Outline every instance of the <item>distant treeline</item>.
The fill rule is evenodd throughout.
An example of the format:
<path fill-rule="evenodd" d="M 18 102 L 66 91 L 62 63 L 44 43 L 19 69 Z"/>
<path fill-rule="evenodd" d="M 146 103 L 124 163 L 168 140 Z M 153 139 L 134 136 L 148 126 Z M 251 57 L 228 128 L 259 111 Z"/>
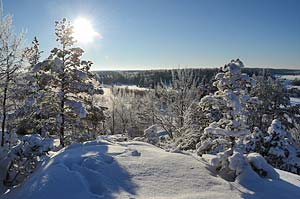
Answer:
<path fill-rule="evenodd" d="M 172 72 L 179 69 L 173 69 L 171 70 L 155 70 L 123 71 L 94 71 L 100 75 L 100 81 L 104 84 L 112 85 L 111 84 L 117 85 L 119 84 L 136 85 L 140 87 L 146 87 L 150 88 L 156 85 L 161 82 L 167 83 L 172 81 Z M 254 74 L 259 75 L 265 74 L 266 75 L 300 75 L 300 70 L 284 69 L 273 69 L 251 68 L 244 68 L 243 71 L 244 72 L 251 76 Z M 219 70 L 218 68 L 207 68 L 203 69 L 198 68 L 194 69 L 184 69 L 187 70 L 192 70 L 194 75 L 198 78 L 199 82 L 204 82 L 211 81 L 212 79 Z"/>

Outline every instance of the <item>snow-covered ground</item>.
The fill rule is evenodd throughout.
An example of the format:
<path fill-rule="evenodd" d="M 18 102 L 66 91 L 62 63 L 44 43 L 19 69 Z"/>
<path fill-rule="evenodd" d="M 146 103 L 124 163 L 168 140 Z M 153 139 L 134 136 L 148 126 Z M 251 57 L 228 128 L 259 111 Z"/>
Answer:
<path fill-rule="evenodd" d="M 281 171 L 278 171 L 282 180 L 271 180 L 259 178 L 251 176 L 238 182 L 228 182 L 217 176 L 209 170 L 207 164 L 202 160 L 190 154 L 172 153 L 163 150 L 147 143 L 135 141 L 119 142 L 112 140 L 108 137 L 104 140 L 103 138 L 93 142 L 88 142 L 84 144 L 76 144 L 60 151 L 51 158 L 34 173 L 22 186 L 10 191 L 0 198 L 7 199 L 47 199 L 62 198 L 66 199 L 119 198 L 141 198 L 145 199 L 150 198 L 164 199 L 168 198 L 205 199 L 247 198 L 252 199 L 262 198 L 283 199 L 290 199 L 300 198 L 300 176 Z"/>

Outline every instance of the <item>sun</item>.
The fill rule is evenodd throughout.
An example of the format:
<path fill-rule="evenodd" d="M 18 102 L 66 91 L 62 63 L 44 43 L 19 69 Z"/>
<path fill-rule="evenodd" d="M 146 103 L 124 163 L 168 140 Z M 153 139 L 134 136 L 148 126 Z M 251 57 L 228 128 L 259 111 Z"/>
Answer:
<path fill-rule="evenodd" d="M 73 35 L 76 40 L 81 43 L 89 43 L 93 41 L 94 41 L 94 39 L 102 36 L 97 32 L 95 31 L 91 22 L 87 19 L 82 17 L 77 17 L 79 18 L 75 19 L 73 23 L 74 31 Z"/>

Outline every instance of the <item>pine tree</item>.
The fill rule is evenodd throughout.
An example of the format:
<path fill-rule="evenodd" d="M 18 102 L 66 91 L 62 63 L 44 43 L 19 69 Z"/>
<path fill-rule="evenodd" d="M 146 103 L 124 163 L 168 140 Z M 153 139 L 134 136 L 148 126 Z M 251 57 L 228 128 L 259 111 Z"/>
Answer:
<path fill-rule="evenodd" d="M 257 83 L 255 87 L 251 91 L 251 95 L 257 97 L 261 102 L 254 107 L 249 107 L 250 114 L 249 115 L 248 122 L 251 128 L 258 127 L 263 131 L 267 131 L 269 124 L 275 119 L 280 119 L 288 128 L 292 128 L 295 122 L 294 118 L 295 120 L 294 114 L 290 112 L 291 107 L 289 95 L 286 88 L 280 80 L 274 77 L 270 76 L 254 76 Z M 288 118 L 291 118 L 290 122 Z"/>
<path fill-rule="evenodd" d="M 250 130 L 247 124 L 247 112 L 246 108 L 247 104 L 256 103 L 258 99 L 252 98 L 248 95 L 249 89 L 255 85 L 255 82 L 246 74 L 241 73 L 241 68 L 245 66 L 243 64 L 238 58 L 237 60 L 233 60 L 222 68 L 220 72 L 216 75 L 214 85 L 219 90 L 212 94 L 206 96 L 201 99 L 200 105 L 203 111 L 208 111 L 212 109 L 218 109 L 222 116 L 218 121 L 212 122 L 209 126 L 204 129 L 204 133 L 201 139 L 201 143 L 197 145 L 197 151 L 199 155 L 206 153 L 218 153 L 218 157 L 214 161 L 214 165 L 219 173 L 220 175 L 231 180 L 241 172 L 242 167 L 246 165 L 241 151 L 243 148 L 241 142 L 245 136 L 250 134 Z M 235 163 L 240 162 L 240 165 Z"/>
<path fill-rule="evenodd" d="M 300 153 L 299 148 L 295 142 L 291 134 L 289 133 L 278 119 L 274 119 L 267 131 L 267 136 L 265 136 L 263 142 L 259 142 L 262 147 L 260 148 L 256 148 L 256 152 L 260 152 L 266 159 L 270 164 L 277 168 L 298 174 L 300 174 Z"/>
<path fill-rule="evenodd" d="M 104 113 L 107 109 L 107 107 L 102 106 L 99 100 L 98 101 L 98 96 L 104 94 L 99 83 L 99 77 L 96 75 L 89 74 L 91 75 L 91 82 L 94 86 L 94 89 L 89 92 L 89 95 L 85 95 L 84 99 L 84 103 L 87 111 L 88 112 L 87 117 L 83 119 L 84 127 L 88 132 L 87 131 L 87 135 L 83 136 L 85 137 L 84 141 L 85 141 L 92 138 L 92 139 L 96 139 L 96 135 L 103 134 L 103 132 L 100 132 L 104 130 L 103 126 L 106 119 L 106 115 Z"/>
<path fill-rule="evenodd" d="M 34 70 L 39 63 L 40 57 L 42 52 L 39 47 L 39 43 L 36 37 L 35 37 L 32 43 L 32 46 L 25 49 L 24 56 L 27 61 L 28 61 L 29 65 L 26 70 L 23 74 L 21 78 L 21 82 L 16 89 L 17 89 L 19 94 L 16 97 L 20 105 L 14 112 L 12 117 L 14 121 L 11 121 L 15 127 L 18 134 L 37 133 L 44 135 L 47 133 L 45 121 L 48 116 L 45 116 L 46 113 L 49 113 L 49 109 L 42 105 L 51 94 L 51 90 L 46 89 L 47 81 L 47 75 L 41 71 Z"/>
<path fill-rule="evenodd" d="M 51 102 L 56 109 L 56 121 L 58 125 L 61 145 L 65 146 L 66 131 L 68 133 L 69 140 L 72 141 L 72 131 L 81 128 L 83 119 L 87 118 L 88 113 L 84 103 L 84 99 L 91 95 L 98 94 L 103 94 L 103 90 L 93 84 L 94 75 L 90 73 L 90 68 L 93 62 L 81 60 L 81 57 L 84 51 L 81 48 L 73 47 L 76 42 L 73 37 L 73 28 L 70 22 L 64 18 L 63 20 L 55 23 L 55 33 L 57 37 L 56 41 L 59 43 L 59 47 L 52 50 L 48 60 L 36 65 L 36 70 L 42 71 L 48 75 L 48 83 L 47 87 L 51 89 L 54 93 L 54 96 Z"/>

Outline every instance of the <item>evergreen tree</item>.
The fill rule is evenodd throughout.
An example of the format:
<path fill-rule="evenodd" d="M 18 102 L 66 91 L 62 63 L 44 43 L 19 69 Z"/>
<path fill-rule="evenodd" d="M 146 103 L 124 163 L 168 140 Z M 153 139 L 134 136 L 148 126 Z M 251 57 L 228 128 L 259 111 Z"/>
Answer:
<path fill-rule="evenodd" d="M 251 128 L 258 127 L 263 131 L 267 131 L 269 124 L 275 119 L 280 119 L 288 128 L 292 128 L 294 122 L 295 114 L 290 112 L 291 107 L 289 95 L 286 88 L 280 80 L 271 76 L 267 76 L 253 76 L 257 83 L 255 87 L 251 91 L 251 95 L 255 96 L 259 99 L 260 103 L 259 103 L 254 107 L 247 107 L 250 113 L 248 118 L 248 122 Z M 291 118 L 290 122 L 288 118 Z"/>
<path fill-rule="evenodd" d="M 55 23 L 55 33 L 57 37 L 57 42 L 59 43 L 59 47 L 52 49 L 49 59 L 35 66 L 35 70 L 42 71 L 48 75 L 48 83 L 47 87 L 54 92 L 54 97 L 50 103 L 56 108 L 56 121 L 58 125 L 61 145 L 65 146 L 66 131 L 69 134 L 68 137 L 71 142 L 72 140 L 72 132 L 75 129 L 81 129 L 83 119 L 87 118 L 88 113 L 84 103 L 84 99 L 91 95 L 98 94 L 103 94 L 103 90 L 93 83 L 94 75 L 90 73 L 90 68 L 93 62 L 81 60 L 81 57 L 84 51 L 81 48 L 73 47 L 76 42 L 73 37 L 73 26 L 64 18 L 63 20 Z M 98 110 L 102 112 L 102 109 Z"/>
<path fill-rule="evenodd" d="M 42 50 L 40 52 L 39 43 L 36 37 L 35 37 L 32 43 L 32 46 L 25 49 L 24 56 L 29 64 L 26 73 L 23 74 L 21 83 L 18 86 L 18 93 L 20 93 L 17 97 L 18 103 L 22 105 L 17 108 L 13 114 L 14 118 L 12 122 L 15 127 L 18 134 L 37 133 L 45 136 L 49 129 L 47 123 L 48 123 L 49 113 L 51 112 L 49 107 L 50 103 L 48 103 L 48 107 L 46 101 L 50 99 L 52 94 L 51 90 L 46 88 L 49 75 L 40 70 L 36 70 L 37 66 L 42 65 L 39 63 Z"/>
<path fill-rule="evenodd" d="M 245 66 L 238 58 L 237 60 L 233 60 L 222 68 L 220 72 L 216 75 L 214 85 L 219 89 L 213 94 L 208 95 L 201 99 L 200 105 L 203 111 L 208 111 L 213 108 L 219 110 L 222 116 L 218 121 L 212 122 L 209 126 L 204 129 L 204 133 L 201 139 L 201 143 L 197 145 L 197 151 L 199 155 L 206 153 L 218 153 L 218 157 L 214 161 L 214 165 L 219 174 L 225 178 L 231 180 L 242 171 L 242 167 L 246 165 L 243 155 L 241 151 L 243 148 L 241 142 L 246 135 L 250 134 L 250 130 L 247 124 L 247 112 L 246 108 L 247 104 L 256 103 L 258 99 L 252 98 L 248 95 L 248 90 L 255 85 L 255 82 L 246 74 L 241 73 L 241 69 Z"/>
<path fill-rule="evenodd" d="M 300 174 L 300 154 L 299 147 L 296 143 L 291 134 L 289 133 L 278 119 L 272 120 L 272 122 L 266 134 L 264 134 L 260 131 L 257 130 L 253 132 L 250 138 L 247 143 L 246 143 L 250 152 L 256 152 L 261 154 L 268 162 L 268 163 L 277 168 L 280 169 L 298 174 Z"/>

